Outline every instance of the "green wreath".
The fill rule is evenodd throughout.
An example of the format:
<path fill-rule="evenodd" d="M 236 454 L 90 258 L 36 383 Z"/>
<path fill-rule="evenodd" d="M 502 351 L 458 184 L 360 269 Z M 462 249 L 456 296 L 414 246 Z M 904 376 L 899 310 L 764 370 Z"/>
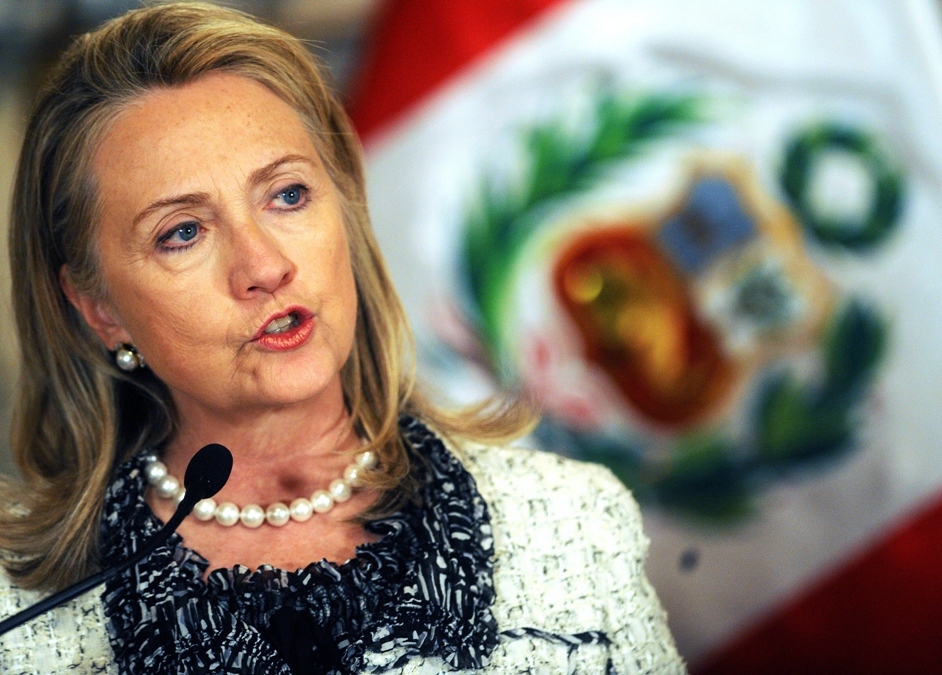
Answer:
<path fill-rule="evenodd" d="M 823 244 L 858 251 L 868 250 L 884 240 L 895 228 L 899 220 L 903 202 L 902 178 L 900 173 L 878 149 L 870 136 L 860 130 L 841 124 L 827 123 L 815 126 L 801 133 L 787 146 L 780 178 L 785 195 L 807 231 Z M 815 212 L 808 198 L 808 191 L 815 163 L 821 154 L 835 149 L 851 153 L 863 164 L 873 184 L 873 195 L 868 214 L 861 220 L 831 218 Z"/>

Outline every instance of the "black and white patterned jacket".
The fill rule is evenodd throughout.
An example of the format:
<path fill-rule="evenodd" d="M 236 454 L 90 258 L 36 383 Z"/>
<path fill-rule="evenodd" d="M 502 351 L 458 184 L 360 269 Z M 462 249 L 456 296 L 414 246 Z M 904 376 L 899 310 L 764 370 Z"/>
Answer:
<path fill-rule="evenodd" d="M 206 563 L 177 539 L 125 577 L 100 588 L 0 638 L 0 673 L 280 673 L 318 672 L 461 673 L 685 673 L 668 629 L 664 613 L 642 569 L 647 546 L 637 505 L 621 484 L 604 468 L 522 448 L 462 447 L 460 461 L 429 430 L 414 420 L 403 418 L 403 433 L 430 462 L 422 506 L 372 524 L 384 539 L 360 552 L 358 565 L 338 566 L 323 562 L 290 574 L 277 570 L 215 570 L 206 584 L 199 580 Z M 131 460 L 119 473 L 106 504 L 104 531 L 109 533 L 111 555 L 122 557 L 159 525 L 144 503 L 139 461 Z M 317 652 L 321 639 L 313 640 L 314 652 L 323 656 L 315 670 L 304 656 L 291 658 L 290 647 L 272 647 L 300 632 L 324 632 L 337 644 Z M 36 601 L 39 595 L 17 589 L 0 574 L 0 617 L 6 617 Z M 131 519 L 134 528 L 122 521 L 109 530 L 107 520 Z"/>

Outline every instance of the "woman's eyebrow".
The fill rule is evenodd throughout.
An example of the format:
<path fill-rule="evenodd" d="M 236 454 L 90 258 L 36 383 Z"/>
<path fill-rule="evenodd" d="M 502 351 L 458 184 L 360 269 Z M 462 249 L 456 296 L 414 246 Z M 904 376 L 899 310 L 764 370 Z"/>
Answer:
<path fill-rule="evenodd" d="M 271 163 L 252 172 L 249 177 L 249 185 L 255 186 L 268 180 L 276 173 L 279 168 L 285 164 L 296 162 L 302 162 L 316 168 L 316 163 L 310 158 L 306 156 L 297 154 L 288 154 Z"/>
<path fill-rule="evenodd" d="M 156 200 L 140 212 L 132 221 L 132 227 L 136 227 L 142 220 L 155 211 L 168 206 L 184 205 L 199 206 L 207 204 L 210 200 L 209 194 L 204 192 L 196 192 L 179 195 L 174 195 Z M 249 185 L 254 186 L 266 181 L 283 165 L 294 162 L 302 162 L 316 168 L 316 163 L 307 156 L 296 154 L 288 154 L 252 172 L 249 177 Z"/>
<path fill-rule="evenodd" d="M 156 200 L 149 205 L 134 217 L 132 223 L 132 227 L 136 227 L 142 220 L 155 211 L 168 206 L 181 205 L 190 205 L 197 206 L 207 204 L 210 200 L 209 194 L 204 192 L 197 192 L 178 195 L 174 195 Z"/>

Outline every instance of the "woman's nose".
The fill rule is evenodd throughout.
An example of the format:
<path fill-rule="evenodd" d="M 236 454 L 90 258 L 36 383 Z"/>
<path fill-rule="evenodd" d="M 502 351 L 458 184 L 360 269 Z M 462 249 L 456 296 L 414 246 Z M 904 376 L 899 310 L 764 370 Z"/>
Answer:
<path fill-rule="evenodd" d="M 276 238 L 257 223 L 251 220 L 247 220 L 232 230 L 232 264 L 230 270 L 230 286 L 235 297 L 242 299 L 249 299 L 260 293 L 272 293 L 290 282 L 296 272 L 296 266 L 286 255 Z"/>

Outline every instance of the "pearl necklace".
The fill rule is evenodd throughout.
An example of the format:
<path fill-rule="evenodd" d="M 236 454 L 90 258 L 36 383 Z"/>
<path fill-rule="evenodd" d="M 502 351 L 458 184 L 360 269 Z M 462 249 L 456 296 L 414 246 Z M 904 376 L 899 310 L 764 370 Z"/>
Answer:
<path fill-rule="evenodd" d="M 361 486 L 363 474 L 377 466 L 377 457 L 375 453 L 367 450 L 357 454 L 354 459 L 344 470 L 343 477 L 332 481 L 327 490 L 318 489 L 308 498 L 294 499 L 289 506 L 281 502 L 274 503 L 263 509 L 260 505 L 252 504 L 240 508 L 232 502 L 217 503 L 212 497 L 196 502 L 192 513 L 201 521 L 208 521 L 214 518 L 221 525 L 230 527 L 239 522 L 250 528 L 257 528 L 265 522 L 277 527 L 283 526 L 290 520 L 304 522 L 310 519 L 314 513 L 327 513 L 338 503 L 346 502 L 352 495 L 353 489 Z M 144 476 L 160 497 L 173 500 L 178 505 L 184 497 L 185 489 L 177 478 L 169 474 L 167 466 L 155 455 L 150 454 L 145 457 Z"/>

